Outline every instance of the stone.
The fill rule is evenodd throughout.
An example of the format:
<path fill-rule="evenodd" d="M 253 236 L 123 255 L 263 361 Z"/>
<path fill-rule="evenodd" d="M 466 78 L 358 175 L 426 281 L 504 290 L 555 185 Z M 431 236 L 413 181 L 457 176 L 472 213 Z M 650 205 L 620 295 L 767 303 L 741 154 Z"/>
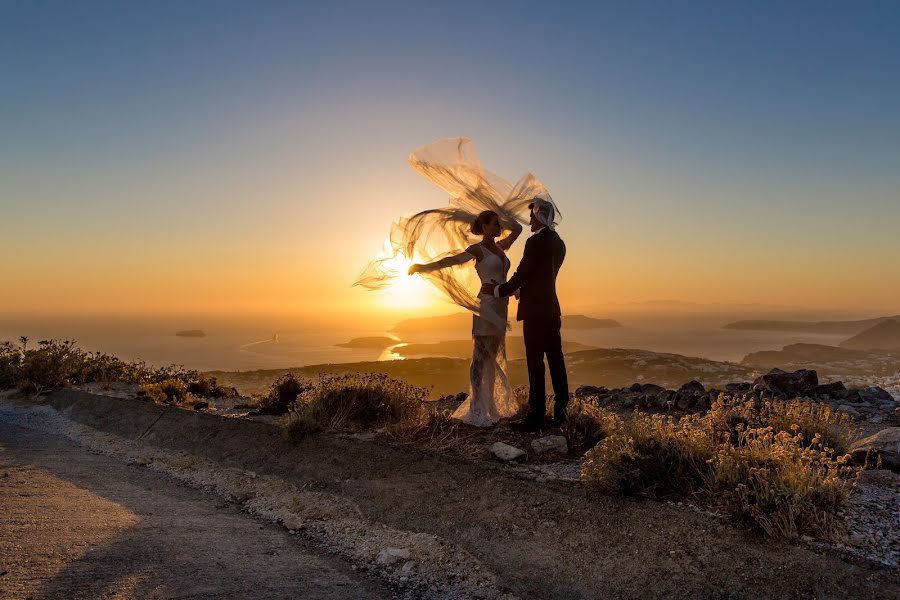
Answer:
<path fill-rule="evenodd" d="M 559 435 L 552 435 L 536 439 L 531 442 L 531 445 L 534 451 L 539 455 L 543 454 L 549 451 L 554 451 L 563 454 L 568 454 L 568 447 L 566 437 Z"/>
<path fill-rule="evenodd" d="M 403 576 L 409 576 L 416 565 L 414 561 L 408 561 L 403 564 L 400 571 Z"/>
<path fill-rule="evenodd" d="M 753 384 L 744 382 L 740 383 L 728 383 L 725 387 L 727 392 L 734 393 L 746 393 L 751 391 Z"/>
<path fill-rule="evenodd" d="M 855 462 L 861 463 L 868 458 L 869 464 L 875 464 L 880 457 L 882 467 L 900 473 L 900 427 L 889 427 L 873 435 L 858 441 L 851 448 L 851 454 Z"/>
<path fill-rule="evenodd" d="M 583 385 L 578 387 L 574 393 L 574 397 L 578 398 L 590 396 L 597 396 L 606 394 L 609 390 L 607 388 L 588 385 Z"/>
<path fill-rule="evenodd" d="M 390 566 L 401 561 L 408 561 L 411 555 L 409 549 L 385 548 L 378 553 L 376 560 L 377 563 L 384 566 Z"/>
<path fill-rule="evenodd" d="M 842 405 L 837 406 L 837 410 L 848 414 L 856 418 L 860 416 L 860 412 L 852 406 L 844 404 L 840 404 Z"/>
<path fill-rule="evenodd" d="M 665 390 L 665 387 L 655 384 L 650 383 L 642 384 L 641 388 L 642 393 L 651 395 L 655 395 Z"/>
<path fill-rule="evenodd" d="M 686 395 L 690 395 L 697 396 L 704 394 L 706 391 L 705 387 L 699 382 L 695 380 L 689 382 L 684 384 L 679 388 L 678 393 Z"/>
<path fill-rule="evenodd" d="M 631 387 L 626 389 L 632 392 L 642 392 L 642 384 L 638 383 L 634 383 Z"/>
<path fill-rule="evenodd" d="M 819 385 L 810 391 L 811 395 L 815 397 L 824 396 L 842 399 L 847 397 L 848 390 L 841 380 L 833 383 Z"/>
<path fill-rule="evenodd" d="M 807 395 L 819 385 L 817 374 L 816 370 L 802 369 L 792 372 L 787 372 L 776 368 L 754 381 L 754 390 L 762 392 L 768 391 L 775 396 L 795 397 Z"/>
<path fill-rule="evenodd" d="M 514 460 L 524 455 L 525 451 L 511 445 L 500 442 L 495 442 L 490 448 L 490 450 L 495 456 L 501 460 L 506 461 Z"/>
<path fill-rule="evenodd" d="M 858 390 L 861 401 L 876 404 L 893 404 L 895 401 L 892 395 L 888 392 L 880 387 L 873 386 Z"/>

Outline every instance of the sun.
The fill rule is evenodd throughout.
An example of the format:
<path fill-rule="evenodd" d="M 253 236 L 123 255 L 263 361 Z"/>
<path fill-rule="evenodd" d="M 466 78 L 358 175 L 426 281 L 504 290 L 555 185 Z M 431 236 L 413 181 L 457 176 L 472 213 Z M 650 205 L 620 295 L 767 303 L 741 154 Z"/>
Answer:
<path fill-rule="evenodd" d="M 438 298 L 434 289 L 423 279 L 416 275 L 408 275 L 408 269 L 414 262 L 401 255 L 397 254 L 380 265 L 385 271 L 394 275 L 392 284 L 381 292 L 381 301 L 388 307 L 395 309 L 407 309 L 424 308 L 434 305 Z"/>

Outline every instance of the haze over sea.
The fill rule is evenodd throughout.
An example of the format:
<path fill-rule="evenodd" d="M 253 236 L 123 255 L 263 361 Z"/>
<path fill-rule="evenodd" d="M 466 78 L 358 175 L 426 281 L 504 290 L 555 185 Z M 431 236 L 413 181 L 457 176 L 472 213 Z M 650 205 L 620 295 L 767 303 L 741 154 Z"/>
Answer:
<path fill-rule="evenodd" d="M 428 330 L 399 334 L 391 331 L 396 321 L 338 324 L 274 318 L 270 316 L 232 318 L 191 315 L 161 317 L 82 317 L 5 318 L 0 321 L 0 339 L 15 340 L 27 334 L 31 344 L 50 338 L 73 338 L 86 350 L 110 353 L 129 360 L 140 359 L 155 365 L 176 364 L 199 370 L 248 370 L 285 368 L 319 364 L 401 359 L 400 354 L 375 348 L 344 348 L 337 345 L 359 337 L 394 335 L 403 342 L 424 343 L 468 339 L 471 333 L 466 327 L 455 330 Z M 781 349 L 784 345 L 801 342 L 836 345 L 848 336 L 768 331 L 722 329 L 723 325 L 736 320 L 753 318 L 814 320 L 867 318 L 881 315 L 866 313 L 811 312 L 800 309 L 764 307 L 735 307 L 662 302 L 655 305 L 627 306 L 586 313 L 591 317 L 616 319 L 624 325 L 618 328 L 563 330 L 563 340 L 603 348 L 634 348 L 728 361 L 739 361 L 750 352 Z M 207 336 L 200 338 L 175 336 L 176 331 L 200 328 Z M 511 335 L 522 335 L 515 323 Z"/>

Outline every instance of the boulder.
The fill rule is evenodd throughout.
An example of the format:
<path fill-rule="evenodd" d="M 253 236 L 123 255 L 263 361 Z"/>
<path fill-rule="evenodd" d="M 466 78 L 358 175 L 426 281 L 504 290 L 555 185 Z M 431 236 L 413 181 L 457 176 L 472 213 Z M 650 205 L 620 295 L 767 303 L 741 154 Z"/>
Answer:
<path fill-rule="evenodd" d="M 408 561 L 410 557 L 410 553 L 409 549 L 387 548 L 383 548 L 378 554 L 376 558 L 377 563 L 384 566 L 390 566 L 401 561 Z"/>
<path fill-rule="evenodd" d="M 539 455 L 546 453 L 544 452 L 553 451 L 562 454 L 568 454 L 568 447 L 566 437 L 559 435 L 552 435 L 536 439 L 531 442 L 532 449 Z"/>
<path fill-rule="evenodd" d="M 738 383 L 728 383 L 725 387 L 727 392 L 734 393 L 746 393 L 751 391 L 753 384 L 745 382 L 740 382 Z"/>
<path fill-rule="evenodd" d="M 873 404 L 881 404 L 894 403 L 895 401 L 892 395 L 885 390 L 879 387 L 873 386 L 858 390 L 861 401 Z"/>
<path fill-rule="evenodd" d="M 857 409 L 850 405 L 844 404 L 840 404 L 842 405 L 837 406 L 836 410 L 842 412 L 846 413 L 856 418 L 860 417 L 861 413 Z"/>
<path fill-rule="evenodd" d="M 841 399 L 847 398 L 848 390 L 841 380 L 833 383 L 819 385 L 809 392 L 815 397 L 819 397 L 823 396 Z"/>
<path fill-rule="evenodd" d="M 792 372 L 787 372 L 776 368 L 754 381 L 754 390 L 761 392 L 769 392 L 774 396 L 796 397 L 809 395 L 819 384 L 816 370 L 802 369 Z"/>
<path fill-rule="evenodd" d="M 582 385 L 577 388 L 574 394 L 575 397 L 578 398 L 590 396 L 595 396 L 607 394 L 609 391 L 607 388 L 588 385 Z"/>
<path fill-rule="evenodd" d="M 889 427 L 873 435 L 858 441 L 851 448 L 851 453 L 854 461 L 861 463 L 868 458 L 869 464 L 874 464 L 880 457 L 882 467 L 900 473 L 900 427 Z"/>
<path fill-rule="evenodd" d="M 705 387 L 699 382 L 695 380 L 689 382 L 684 384 L 679 388 L 678 393 L 686 395 L 699 396 L 705 393 L 706 391 Z"/>
<path fill-rule="evenodd" d="M 499 459 L 505 461 L 512 461 L 524 455 L 525 451 L 518 448 L 502 442 L 496 442 L 490 447 L 490 451 Z"/>
<path fill-rule="evenodd" d="M 659 385 L 650 383 L 646 383 L 641 385 L 641 389 L 642 393 L 655 395 L 665 390 L 665 388 Z"/>
<path fill-rule="evenodd" d="M 634 383 L 630 388 L 626 388 L 630 391 L 633 392 L 641 392 L 643 391 L 642 384 L 638 383 Z"/>

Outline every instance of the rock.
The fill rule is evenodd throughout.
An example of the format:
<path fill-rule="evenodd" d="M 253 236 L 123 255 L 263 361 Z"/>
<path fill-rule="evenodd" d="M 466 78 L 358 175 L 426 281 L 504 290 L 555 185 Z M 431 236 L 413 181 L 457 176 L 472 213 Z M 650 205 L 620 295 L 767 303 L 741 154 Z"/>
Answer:
<path fill-rule="evenodd" d="M 404 576 L 409 576 L 415 566 L 415 561 L 406 561 L 400 569 L 400 573 Z"/>
<path fill-rule="evenodd" d="M 699 381 L 693 380 L 689 382 L 684 384 L 679 388 L 678 393 L 686 395 L 700 396 L 706 392 L 705 388 Z"/>
<path fill-rule="evenodd" d="M 509 461 L 514 460 L 524 455 L 525 451 L 505 443 L 501 442 L 496 442 L 490 447 L 490 451 L 499 459 L 505 461 Z"/>
<path fill-rule="evenodd" d="M 754 385 L 750 383 L 743 382 L 741 383 L 728 383 L 725 387 L 727 392 L 734 393 L 743 393 L 750 392 L 753 386 Z"/>
<path fill-rule="evenodd" d="M 812 396 L 827 396 L 839 398 L 845 395 L 848 391 L 845 385 L 840 381 L 839 381 L 828 384 L 821 384 L 809 391 Z"/>
<path fill-rule="evenodd" d="M 560 435 L 552 435 L 536 439 L 531 442 L 531 445 L 534 451 L 539 455 L 549 451 L 554 451 L 563 454 L 568 454 L 568 445 L 565 437 Z"/>
<path fill-rule="evenodd" d="M 787 372 L 776 368 L 754 381 L 754 390 L 762 392 L 768 391 L 775 396 L 782 395 L 786 397 L 792 397 L 809 395 L 811 391 L 817 388 L 819 384 L 816 370 L 802 369 L 792 372 Z"/>
<path fill-rule="evenodd" d="M 377 563 L 384 566 L 390 566 L 401 561 L 407 561 L 410 557 L 410 553 L 409 549 L 385 548 L 378 553 L 376 560 Z"/>
<path fill-rule="evenodd" d="M 208 402 L 204 401 L 196 401 L 198 402 L 194 402 L 192 406 L 193 410 L 198 410 L 207 409 L 209 406 Z"/>
<path fill-rule="evenodd" d="M 679 392 L 675 394 L 674 407 L 680 410 L 684 410 L 688 408 L 694 400 L 693 394 Z"/>
<path fill-rule="evenodd" d="M 588 385 L 582 385 L 577 388 L 574 394 L 575 397 L 578 398 L 590 396 L 597 396 L 606 394 L 609 390 L 607 388 Z"/>
<path fill-rule="evenodd" d="M 631 387 L 626 389 L 632 392 L 642 392 L 642 384 L 638 383 L 634 383 Z"/>
<path fill-rule="evenodd" d="M 647 384 L 642 384 L 641 389 L 642 393 L 650 395 L 656 395 L 665 390 L 665 388 L 659 385 L 650 383 L 645 383 Z"/>
<path fill-rule="evenodd" d="M 851 448 L 851 453 L 854 461 L 861 463 L 868 457 L 869 463 L 874 464 L 880 456 L 882 467 L 900 473 L 900 427 L 889 427 L 873 435 L 858 441 Z"/>
<path fill-rule="evenodd" d="M 860 412 L 852 406 L 844 404 L 840 404 L 842 405 L 837 406 L 836 410 L 842 412 L 846 413 L 856 418 L 860 417 Z"/>
<path fill-rule="evenodd" d="M 862 402 L 868 402 L 874 404 L 884 404 L 888 403 L 892 404 L 895 402 L 893 396 L 885 390 L 879 387 L 871 386 L 857 391 Z"/>

